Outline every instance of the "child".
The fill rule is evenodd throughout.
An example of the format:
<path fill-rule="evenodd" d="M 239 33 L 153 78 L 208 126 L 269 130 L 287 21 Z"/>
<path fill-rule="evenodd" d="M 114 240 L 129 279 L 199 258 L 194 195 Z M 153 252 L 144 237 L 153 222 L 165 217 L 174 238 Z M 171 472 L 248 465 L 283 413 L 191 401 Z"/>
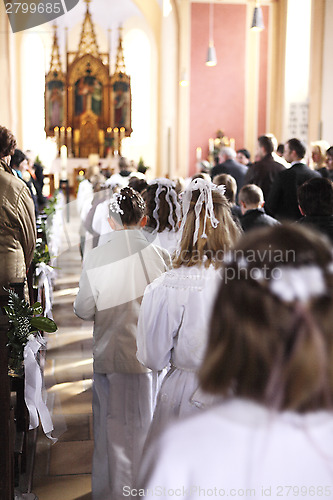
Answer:
<path fill-rule="evenodd" d="M 138 349 L 137 356 L 142 363 L 156 372 L 166 367 L 171 363 L 171 367 L 163 381 L 158 397 L 157 405 L 149 435 L 149 443 L 173 419 L 186 416 L 198 410 L 194 403 L 198 384 L 196 372 L 202 361 L 206 345 L 208 324 L 212 305 L 218 285 L 219 269 L 222 264 L 224 252 L 229 249 L 239 235 L 239 231 L 232 218 L 229 205 L 221 190 L 210 182 L 198 178 L 192 181 L 182 197 L 183 217 L 181 229 L 182 234 L 179 248 L 173 261 L 174 269 L 152 283 L 145 291 L 139 318 L 137 338 Z"/>
<path fill-rule="evenodd" d="M 157 178 L 150 182 L 147 188 L 142 194 L 146 203 L 148 220 L 146 225 L 143 231 L 148 241 L 152 241 L 162 247 L 168 250 L 171 255 L 174 252 L 177 246 L 179 239 L 180 208 L 174 182 L 165 178 Z"/>
<path fill-rule="evenodd" d="M 266 214 L 263 207 L 264 205 L 264 198 L 262 189 L 254 184 L 249 184 L 242 187 L 239 193 L 239 201 L 242 213 L 240 220 L 243 230 L 246 231 L 263 226 L 272 226 L 280 223 L 276 219 Z"/>
<path fill-rule="evenodd" d="M 94 434 L 94 447 L 92 481 L 93 500 L 117 500 L 123 497 L 123 486 L 132 486 L 132 479 L 141 456 L 142 448 L 151 419 L 154 405 L 157 376 L 142 366 L 136 359 L 136 329 L 141 300 L 146 285 L 163 273 L 170 263 L 167 252 L 148 243 L 140 230 L 146 222 L 144 201 L 140 195 L 128 186 L 111 197 L 109 222 L 113 230 L 107 243 L 92 250 L 86 257 L 74 306 L 75 314 L 85 320 L 94 320 L 94 343 L 93 347 L 94 365 L 93 400 Z"/>
<path fill-rule="evenodd" d="M 231 175 L 222 173 L 215 176 L 212 182 L 217 185 L 225 185 L 225 196 L 230 204 L 231 212 L 236 223 L 239 223 L 242 213 L 240 206 L 236 204 L 236 200 L 237 186 L 236 180 Z"/>
<path fill-rule="evenodd" d="M 202 388 L 212 394 L 224 398 L 216 407 L 177 425 L 165 433 L 142 468 L 143 485 L 149 488 L 159 485 L 162 499 L 170 498 L 164 492 L 181 487 L 181 498 L 195 500 L 216 492 L 214 496 L 249 496 L 258 500 L 268 496 L 275 499 L 299 495 L 307 499 L 318 498 L 323 494 L 331 498 L 333 491 L 333 418 L 332 410 L 333 382 L 332 377 L 333 265 L 331 248 L 323 238 L 301 227 L 279 225 L 247 233 L 229 258 L 213 311 L 208 346 L 199 376 Z"/>

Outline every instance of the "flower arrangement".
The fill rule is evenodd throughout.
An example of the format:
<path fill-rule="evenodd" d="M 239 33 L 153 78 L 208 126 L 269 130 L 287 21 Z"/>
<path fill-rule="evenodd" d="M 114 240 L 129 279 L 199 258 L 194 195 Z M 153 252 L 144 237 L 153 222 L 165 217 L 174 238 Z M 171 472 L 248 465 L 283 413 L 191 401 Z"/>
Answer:
<path fill-rule="evenodd" d="M 36 243 L 35 251 L 33 259 L 33 261 L 36 266 L 40 263 L 50 264 L 51 258 L 48 247 L 47 243 L 44 242 L 42 238 L 37 238 Z"/>
<path fill-rule="evenodd" d="M 23 374 L 24 349 L 29 340 L 35 336 L 40 331 L 51 333 L 57 331 L 57 326 L 54 321 L 41 315 L 43 311 L 41 304 L 37 302 L 30 306 L 24 299 L 20 299 L 18 295 L 10 289 L 5 291 L 9 293 L 8 305 L 4 307 L 5 313 L 7 314 L 10 325 L 8 333 L 8 341 L 7 345 L 9 349 L 9 357 L 8 366 L 10 374 Z"/>

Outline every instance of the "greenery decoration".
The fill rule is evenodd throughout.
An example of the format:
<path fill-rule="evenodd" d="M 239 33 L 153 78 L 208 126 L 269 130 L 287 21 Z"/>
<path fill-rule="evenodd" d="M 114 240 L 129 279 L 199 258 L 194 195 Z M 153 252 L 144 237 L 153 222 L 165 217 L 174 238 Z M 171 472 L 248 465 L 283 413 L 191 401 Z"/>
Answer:
<path fill-rule="evenodd" d="M 41 263 L 49 264 L 51 260 L 51 257 L 49 252 L 48 245 L 44 242 L 42 238 L 37 238 L 36 243 L 36 245 L 33 260 L 34 264 L 37 265 Z"/>
<path fill-rule="evenodd" d="M 29 340 L 30 335 L 35 335 L 40 331 L 52 333 L 58 329 L 56 323 L 52 320 L 43 316 L 43 309 L 40 303 L 37 302 L 30 306 L 24 299 L 20 299 L 18 295 L 11 289 L 5 290 L 9 293 L 8 306 L 3 307 L 7 315 L 10 325 L 8 333 L 9 362 L 8 364 L 9 370 L 16 373 L 22 369 L 24 357 L 24 349 Z"/>

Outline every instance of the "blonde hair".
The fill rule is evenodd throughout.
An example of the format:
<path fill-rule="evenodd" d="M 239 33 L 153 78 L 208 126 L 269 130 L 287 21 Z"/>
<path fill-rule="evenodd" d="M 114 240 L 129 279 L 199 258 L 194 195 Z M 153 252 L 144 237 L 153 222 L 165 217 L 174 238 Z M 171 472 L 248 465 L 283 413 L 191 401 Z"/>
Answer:
<path fill-rule="evenodd" d="M 234 396 L 248 398 L 279 410 L 294 410 L 302 412 L 331 407 L 333 391 L 333 337 L 332 333 L 333 315 L 333 275 L 328 269 L 332 262 L 331 249 L 326 239 L 301 226 L 280 225 L 255 231 L 246 235 L 234 251 L 233 256 L 252 256 L 247 262 L 247 269 L 238 267 L 236 257 L 224 267 L 224 275 L 213 312 L 207 350 L 199 375 L 202 388 L 211 393 L 227 395 L 232 391 Z M 295 300 L 288 302 L 273 294 L 269 286 L 275 269 L 283 266 L 295 269 L 304 266 L 314 266 L 322 272 L 326 290 L 320 295 L 310 297 L 306 303 Z M 261 272 L 265 269 L 268 274 L 266 280 L 251 279 L 251 273 L 254 269 Z M 233 279 L 225 278 L 232 275 Z"/>
<path fill-rule="evenodd" d="M 200 224 L 197 242 L 193 243 L 195 228 L 196 215 L 194 208 L 199 196 L 199 190 L 193 191 L 189 210 L 186 221 L 184 226 L 179 248 L 173 261 L 173 266 L 176 268 L 183 266 L 189 267 L 203 263 L 207 268 L 211 263 L 217 268 L 222 265 L 224 253 L 230 249 L 242 232 L 233 219 L 231 213 L 229 203 L 221 191 L 216 189 L 212 191 L 212 197 L 215 217 L 219 222 L 216 228 L 213 228 L 209 218 L 207 218 L 206 225 L 206 230 L 207 238 L 203 238 L 205 212 L 206 208 L 205 203 L 202 204 L 201 211 L 199 216 Z"/>

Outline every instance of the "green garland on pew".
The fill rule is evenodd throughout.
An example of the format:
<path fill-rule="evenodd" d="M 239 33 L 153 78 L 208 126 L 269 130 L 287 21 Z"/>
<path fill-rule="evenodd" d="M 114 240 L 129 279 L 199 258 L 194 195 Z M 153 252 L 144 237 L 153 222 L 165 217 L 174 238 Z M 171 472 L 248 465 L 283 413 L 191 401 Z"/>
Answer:
<path fill-rule="evenodd" d="M 7 315 L 10 325 L 8 333 L 9 363 L 8 362 L 9 371 L 15 373 L 22 370 L 24 357 L 24 348 L 28 341 L 30 335 L 36 334 L 41 331 L 52 333 L 58 329 L 56 323 L 52 320 L 43 316 L 43 310 L 41 304 L 37 302 L 30 306 L 25 300 L 20 298 L 13 290 L 9 289 L 5 291 L 9 293 L 8 306 L 3 307 Z"/>

